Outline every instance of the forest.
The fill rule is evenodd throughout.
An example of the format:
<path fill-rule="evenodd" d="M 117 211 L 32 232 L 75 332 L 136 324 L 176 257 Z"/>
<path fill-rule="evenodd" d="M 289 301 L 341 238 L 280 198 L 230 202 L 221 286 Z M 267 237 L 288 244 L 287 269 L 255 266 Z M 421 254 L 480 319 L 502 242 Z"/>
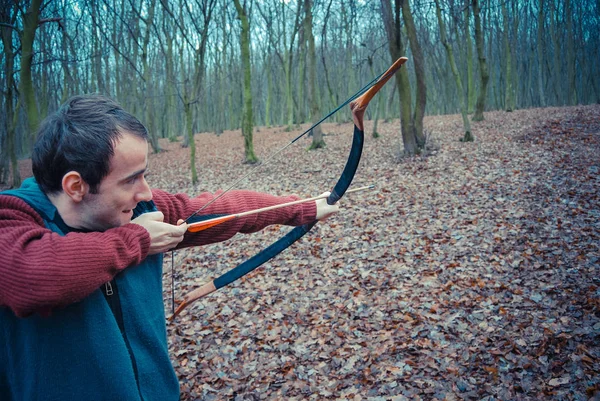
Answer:
<path fill-rule="evenodd" d="M 33 0 L 29 1 L 3 0 L 0 20 L 2 51 L 0 82 L 3 119 L 0 129 L 0 181 L 17 187 L 20 181 L 17 160 L 28 157 L 39 121 L 74 94 L 99 93 L 113 97 L 142 120 L 149 129 L 153 151 L 160 152 L 159 138 L 182 138 L 185 147 L 196 132 L 220 132 L 241 127 L 246 140 L 245 159 L 250 162 L 257 161 L 252 148 L 253 126 L 286 126 L 288 130 L 301 123 L 318 120 L 402 55 L 411 61 L 397 75 L 395 85 L 387 86 L 367 116 L 373 120 L 401 118 L 402 137 L 398 142 L 398 153 L 417 154 L 426 140 L 422 116 L 462 112 L 466 140 L 470 134 L 469 119 L 483 120 L 483 111 L 597 103 L 600 99 L 599 55 L 599 1 L 558 0 L 451 0 L 405 1 L 309 0 L 305 1 L 133 0 Z M 317 127 L 313 141 L 316 148 L 324 141 Z M 331 121 L 348 121 L 349 115 L 335 114 Z M 197 183 L 195 163 L 191 163 L 192 182 Z M 194 160 L 194 144 L 191 140 L 190 160 Z"/>
<path fill-rule="evenodd" d="M 147 181 L 151 187 L 191 195 L 232 186 L 276 194 L 318 195 L 332 186 L 346 163 L 353 125 L 347 102 L 401 57 L 409 59 L 371 101 L 365 117 L 364 151 L 351 187 L 374 186 L 372 190 L 349 194 L 340 200 L 341 210 L 275 258 L 235 282 L 197 301 L 167 324 L 170 357 L 179 379 L 182 400 L 487 400 L 600 400 L 600 15 L 600 0 L 21 0 L 0 0 L 1 59 L 0 189 L 16 187 L 31 174 L 30 154 L 39 123 L 72 95 L 97 92 L 114 98 L 144 123 L 150 133 Z M 189 248 L 164 254 L 162 295 L 168 317 L 189 293 L 253 256 L 287 232 L 285 227 L 271 226 L 262 231 L 199 248 Z M 319 126 L 312 125 L 339 108 Z M 300 133 L 309 133 L 293 147 Z"/>

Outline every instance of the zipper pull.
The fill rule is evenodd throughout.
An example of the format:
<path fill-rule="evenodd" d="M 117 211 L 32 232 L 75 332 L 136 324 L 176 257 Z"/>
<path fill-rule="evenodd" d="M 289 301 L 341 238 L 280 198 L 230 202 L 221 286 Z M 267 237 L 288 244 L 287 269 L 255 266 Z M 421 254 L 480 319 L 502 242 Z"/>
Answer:
<path fill-rule="evenodd" d="M 105 292 L 107 296 L 110 296 L 114 294 L 111 282 L 106 282 L 105 285 Z"/>

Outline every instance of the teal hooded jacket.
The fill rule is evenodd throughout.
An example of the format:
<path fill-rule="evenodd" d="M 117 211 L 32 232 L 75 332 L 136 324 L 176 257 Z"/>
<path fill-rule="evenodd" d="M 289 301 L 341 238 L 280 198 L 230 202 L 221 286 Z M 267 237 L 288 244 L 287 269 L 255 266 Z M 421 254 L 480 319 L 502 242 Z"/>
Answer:
<path fill-rule="evenodd" d="M 9 308 L 0 308 L 0 401 L 66 400 L 155 400 L 166 401 L 179 399 L 179 383 L 169 358 L 162 291 L 162 254 L 148 257 L 141 264 L 126 268 L 110 282 L 81 301 L 63 308 L 53 310 L 51 316 L 45 317 L 36 314 L 23 318 L 17 317 Z M 26 179 L 21 188 L 1 193 L 21 198 L 40 214 L 47 228 L 60 235 L 65 235 L 70 231 L 50 201 L 40 189 L 34 179 Z M 134 212 L 134 218 L 144 213 L 157 210 L 153 202 L 140 202 Z"/>

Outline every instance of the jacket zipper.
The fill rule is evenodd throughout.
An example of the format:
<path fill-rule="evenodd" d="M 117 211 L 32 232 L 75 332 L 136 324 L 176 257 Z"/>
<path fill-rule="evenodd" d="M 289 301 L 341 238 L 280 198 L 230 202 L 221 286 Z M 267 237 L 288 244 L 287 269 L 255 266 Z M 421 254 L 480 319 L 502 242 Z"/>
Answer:
<path fill-rule="evenodd" d="M 140 399 L 143 400 L 139 382 L 137 364 L 130 344 L 127 337 L 124 326 L 124 322 L 120 299 L 116 279 L 113 279 L 112 281 L 105 283 L 104 289 L 103 293 L 114 316 L 126 345 L 132 365 Z"/>

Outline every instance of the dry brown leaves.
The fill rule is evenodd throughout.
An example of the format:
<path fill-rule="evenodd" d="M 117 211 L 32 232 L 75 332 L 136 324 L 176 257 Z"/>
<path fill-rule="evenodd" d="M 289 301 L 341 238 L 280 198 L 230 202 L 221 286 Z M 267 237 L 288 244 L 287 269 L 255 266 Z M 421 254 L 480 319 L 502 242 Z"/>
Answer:
<path fill-rule="evenodd" d="M 342 200 L 343 211 L 272 261 L 240 281 L 201 300 L 168 327 L 171 350 L 185 400 L 198 399 L 272 400 L 276 399 L 429 400 L 527 400 L 544 399 L 587 400 L 600 388 L 600 244 L 600 106 L 486 113 L 486 121 L 473 124 L 475 143 L 461 143 L 460 116 L 429 117 L 425 121 L 433 151 L 424 156 L 396 159 L 400 145 L 398 121 L 382 125 L 382 139 L 368 138 L 354 185 L 377 184 L 376 192 L 353 194 Z M 351 124 L 325 125 L 327 149 L 307 153 L 308 140 L 257 171 L 243 187 L 279 194 L 296 193 L 304 196 L 317 195 L 332 185 L 343 166 L 351 139 Z M 252 167 L 241 163 L 243 141 L 238 131 L 217 137 L 211 134 L 198 135 L 200 186 L 188 188 L 186 153 L 178 144 L 165 144 L 169 151 L 151 157 L 152 184 L 174 191 L 194 192 L 221 189 Z M 189 290 L 221 274 L 281 236 L 288 228 L 274 227 L 249 237 L 240 235 L 224 243 L 175 253 L 176 289 L 179 298 Z M 262 159 L 295 136 L 280 129 L 255 131 L 255 148 Z M 165 265 L 165 299 L 170 311 L 170 260 Z"/>
<path fill-rule="evenodd" d="M 377 184 L 376 192 L 352 194 L 342 200 L 343 211 L 314 230 L 274 260 L 234 284 L 199 301 L 167 327 L 174 364 L 180 378 L 183 400 L 324 400 L 529 400 L 548 399 L 575 400 L 600 399 L 600 105 L 583 107 L 538 109 L 487 113 L 485 122 L 473 123 L 474 143 L 462 143 L 460 116 L 427 117 L 424 124 L 430 135 L 428 155 L 397 160 L 400 143 L 398 121 L 380 125 L 381 139 L 366 138 L 364 154 L 354 185 Z M 317 195 L 331 187 L 342 170 L 351 140 L 351 124 L 325 124 L 327 149 L 306 152 L 310 139 L 285 150 L 283 154 L 259 169 L 240 187 L 278 194 Z M 150 157 L 149 181 L 154 187 L 191 194 L 225 188 L 253 167 L 243 163 L 243 142 L 239 132 L 197 135 L 200 186 L 189 186 L 188 150 L 175 143 L 162 142 L 165 152 Z M 179 251 L 174 255 L 177 298 L 249 257 L 289 231 L 287 227 L 269 227 L 266 231 L 201 248 Z M 262 128 L 255 130 L 255 150 L 260 158 L 266 158 L 301 132 Z M 165 303 L 170 311 L 170 255 L 165 258 Z M 30 175 L 30 162 L 22 162 L 22 176 Z"/>

